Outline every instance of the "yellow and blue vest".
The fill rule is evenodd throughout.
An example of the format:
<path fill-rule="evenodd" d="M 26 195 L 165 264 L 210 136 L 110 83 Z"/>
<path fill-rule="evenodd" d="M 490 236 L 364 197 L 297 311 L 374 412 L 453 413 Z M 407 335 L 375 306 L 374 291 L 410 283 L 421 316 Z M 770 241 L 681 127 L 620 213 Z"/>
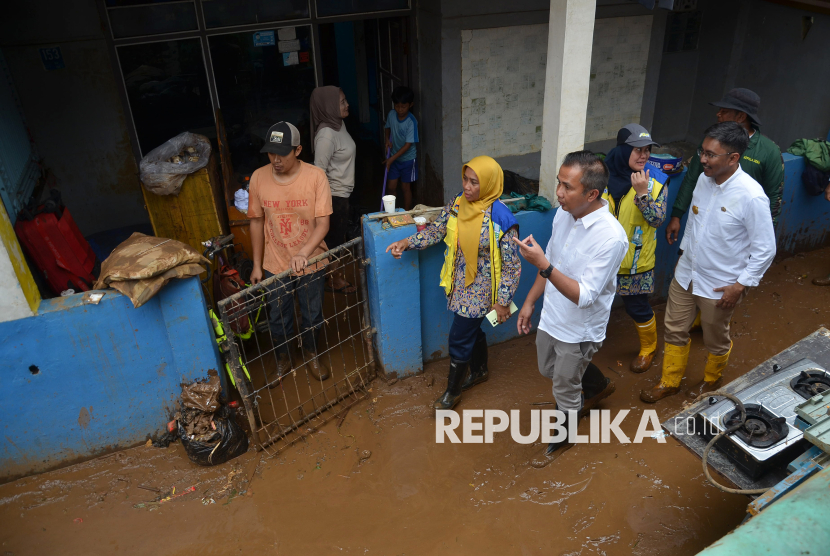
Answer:
<path fill-rule="evenodd" d="M 633 187 L 620 199 L 620 205 L 618 210 L 612 197 L 606 189 L 602 197 L 607 201 L 609 210 L 618 220 L 625 230 L 629 240 L 628 250 L 617 274 L 636 274 L 646 272 L 653 269 L 655 265 L 656 237 L 657 230 L 646 221 L 638 207 L 634 204 L 635 191 Z M 668 181 L 668 176 L 657 168 L 649 167 L 649 174 L 648 193 L 655 201 Z"/>
<path fill-rule="evenodd" d="M 498 287 L 501 281 L 501 274 L 502 260 L 499 243 L 505 232 L 519 224 L 512 213 L 501 201 L 497 200 L 491 206 L 491 211 L 489 225 L 491 276 L 491 287 L 492 303 L 496 304 Z M 455 265 L 455 259 L 458 247 L 458 235 L 457 216 L 463 192 L 455 198 L 447 223 L 445 241 L 447 247 L 445 253 L 445 260 L 440 275 L 440 284 L 444 289 L 447 296 L 451 295 L 453 288 L 453 276 Z M 477 261 L 466 261 L 466 264 L 477 264 Z"/>

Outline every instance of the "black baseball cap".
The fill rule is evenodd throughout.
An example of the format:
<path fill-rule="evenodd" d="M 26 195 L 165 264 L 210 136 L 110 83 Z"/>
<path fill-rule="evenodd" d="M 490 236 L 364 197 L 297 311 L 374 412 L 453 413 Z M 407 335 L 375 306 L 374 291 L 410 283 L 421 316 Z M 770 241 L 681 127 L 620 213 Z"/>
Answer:
<path fill-rule="evenodd" d="M 725 108 L 735 110 L 746 113 L 749 118 L 757 125 L 762 125 L 757 115 L 760 105 L 760 97 L 754 92 L 748 89 L 742 88 L 735 88 L 726 93 L 720 101 L 709 103 L 710 105 L 721 108 Z"/>
<path fill-rule="evenodd" d="M 617 145 L 627 144 L 633 147 L 643 147 L 653 145 L 660 146 L 657 142 L 653 141 L 649 132 L 642 126 L 635 123 L 631 123 L 619 130 L 617 137 Z"/>
<path fill-rule="evenodd" d="M 272 153 L 281 156 L 286 156 L 300 144 L 300 134 L 297 128 L 290 123 L 282 121 L 277 123 L 270 127 L 265 137 L 265 143 L 260 153 Z"/>

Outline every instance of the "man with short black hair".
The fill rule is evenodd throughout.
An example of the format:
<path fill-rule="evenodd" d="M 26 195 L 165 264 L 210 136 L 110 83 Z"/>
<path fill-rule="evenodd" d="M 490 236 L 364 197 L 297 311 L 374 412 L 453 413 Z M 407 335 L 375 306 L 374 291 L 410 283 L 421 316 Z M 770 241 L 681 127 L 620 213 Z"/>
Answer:
<path fill-rule="evenodd" d="M 707 129 L 699 154 L 703 171 L 696 184 L 692 201 L 692 209 L 680 247 L 681 253 L 670 288 L 664 321 L 665 329 L 665 348 L 661 381 L 651 389 L 642 391 L 640 397 L 644 402 L 652 403 L 678 392 L 688 361 L 691 342 L 689 333 L 699 308 L 704 343 L 709 353 L 704 371 L 704 380 L 688 392 L 692 398 L 719 388 L 732 347 L 728 326 L 735 308 L 745 296 L 748 288 L 757 286 L 772 262 L 776 251 L 775 239 L 768 199 L 760 185 L 743 170 L 739 163 L 750 141 L 741 126 L 734 122 L 722 122 Z"/>
<path fill-rule="evenodd" d="M 742 170 L 761 185 L 769 200 L 773 223 L 777 221 L 780 212 L 782 191 L 784 177 L 783 162 L 780 149 L 773 141 L 761 133 L 758 112 L 760 105 L 760 97 L 750 89 L 736 88 L 727 92 L 721 100 L 710 104 L 719 108 L 717 115 L 717 123 L 736 122 L 745 130 L 749 137 L 748 146 L 741 156 L 740 163 Z M 666 229 L 666 238 L 670 245 L 676 241 L 680 231 L 681 219 L 689 209 L 695 187 L 703 170 L 699 155 L 694 153 L 686 175 L 679 189 L 672 209 L 670 221 Z"/>
<path fill-rule="evenodd" d="M 544 303 L 536 339 L 539 370 L 542 375 L 552 379 L 557 408 L 566 414 L 565 427 L 569 420 L 578 418 L 615 390 L 615 385 L 590 361 L 604 340 L 616 287 L 616 275 L 628 248 L 628 239 L 624 229 L 608 209 L 608 202 L 600 197 L 608 184 L 609 170 L 597 156 L 587 151 L 579 151 L 566 155 L 558 173 L 556 195 L 560 205 L 554 217 L 551 238 L 544 252 L 531 235 L 522 241 L 515 240 L 524 258 L 540 270 L 518 316 L 517 327 L 520 335 L 531 331 L 531 319 L 536 301 L 544 294 Z M 572 445 L 565 440 L 549 444 L 545 455 L 552 459 Z"/>
<path fill-rule="evenodd" d="M 299 132 L 293 124 L 279 121 L 268 130 L 261 153 L 267 153 L 270 163 L 256 170 L 250 180 L 248 213 L 253 254 L 252 285 L 291 269 L 294 275 L 275 282 L 273 290 L 269 294 L 269 322 L 273 345 L 277 354 L 276 367 L 268 377 L 268 386 L 273 389 L 292 368 L 289 345 L 294 335 L 294 293 L 299 296 L 302 321 L 301 333 L 303 357 L 309 373 L 315 380 L 323 381 L 329 378 L 329 373 L 318 357 L 323 324 L 322 309 L 326 260 L 309 265 L 309 259 L 328 251 L 324 239 L 328 231 L 332 206 L 331 191 L 325 172 L 316 166 L 302 162 L 298 157 L 302 149 Z"/>

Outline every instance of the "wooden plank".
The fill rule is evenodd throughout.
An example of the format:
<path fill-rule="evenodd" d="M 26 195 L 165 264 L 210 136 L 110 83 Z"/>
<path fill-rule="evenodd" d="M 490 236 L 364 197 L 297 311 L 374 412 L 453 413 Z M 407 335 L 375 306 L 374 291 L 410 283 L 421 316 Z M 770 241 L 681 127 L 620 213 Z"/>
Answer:
<path fill-rule="evenodd" d="M 171 238 L 188 244 L 201 253 L 204 249 L 201 242 L 224 233 L 227 229 L 226 218 L 222 218 L 224 203 L 217 207 L 217 200 L 222 200 L 223 196 L 216 177 L 215 157 L 212 155 L 208 166 L 186 177 L 178 195 L 157 195 L 142 188 L 154 233 L 158 237 Z"/>
<path fill-rule="evenodd" d="M 723 389 L 731 393 L 737 392 L 773 374 L 773 365 L 777 364 L 785 368 L 804 358 L 810 359 L 822 367 L 830 369 L 830 330 L 823 327 L 726 385 Z M 787 477 L 786 471 L 768 473 L 755 481 L 736 468 L 731 461 L 717 449 L 710 450 L 709 463 L 712 468 L 739 488 L 744 489 L 770 488 Z M 662 423 L 662 427 L 688 449 L 701 458 L 707 441 L 700 436 L 686 433 L 685 422 L 692 422 L 697 412 L 705 408 L 707 402 L 705 399 L 690 406 Z"/>

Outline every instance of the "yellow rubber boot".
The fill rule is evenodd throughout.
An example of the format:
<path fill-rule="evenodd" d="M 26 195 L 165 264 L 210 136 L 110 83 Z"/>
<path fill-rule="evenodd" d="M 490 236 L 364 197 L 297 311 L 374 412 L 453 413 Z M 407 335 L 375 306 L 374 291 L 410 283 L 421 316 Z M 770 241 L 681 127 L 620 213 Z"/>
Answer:
<path fill-rule="evenodd" d="M 696 317 L 692 325 L 690 330 L 700 329 L 701 327 L 701 314 L 699 310 L 698 310 L 696 314 Z"/>
<path fill-rule="evenodd" d="M 665 387 L 675 388 L 679 387 L 687 366 L 690 352 L 691 338 L 685 346 L 677 346 L 666 343 L 665 348 L 661 381 L 661 385 Z"/>
<path fill-rule="evenodd" d="M 716 382 L 722 377 L 723 371 L 726 368 L 733 345 L 730 341 L 730 350 L 725 354 L 716 356 L 709 352 L 704 370 L 704 381 L 711 384 Z"/>
<path fill-rule="evenodd" d="M 653 388 L 641 391 L 640 396 L 641 400 L 648 403 L 653 403 L 668 396 L 676 394 L 679 390 L 680 383 L 684 375 L 688 361 L 690 350 L 691 338 L 685 346 L 677 346 L 666 343 L 664 351 L 663 366 L 661 380 Z"/>
<path fill-rule="evenodd" d="M 652 317 L 647 323 L 635 323 L 640 341 L 640 350 L 638 356 L 631 362 L 630 366 L 631 372 L 640 373 L 647 371 L 651 366 L 657 350 L 657 339 L 656 318 Z"/>

